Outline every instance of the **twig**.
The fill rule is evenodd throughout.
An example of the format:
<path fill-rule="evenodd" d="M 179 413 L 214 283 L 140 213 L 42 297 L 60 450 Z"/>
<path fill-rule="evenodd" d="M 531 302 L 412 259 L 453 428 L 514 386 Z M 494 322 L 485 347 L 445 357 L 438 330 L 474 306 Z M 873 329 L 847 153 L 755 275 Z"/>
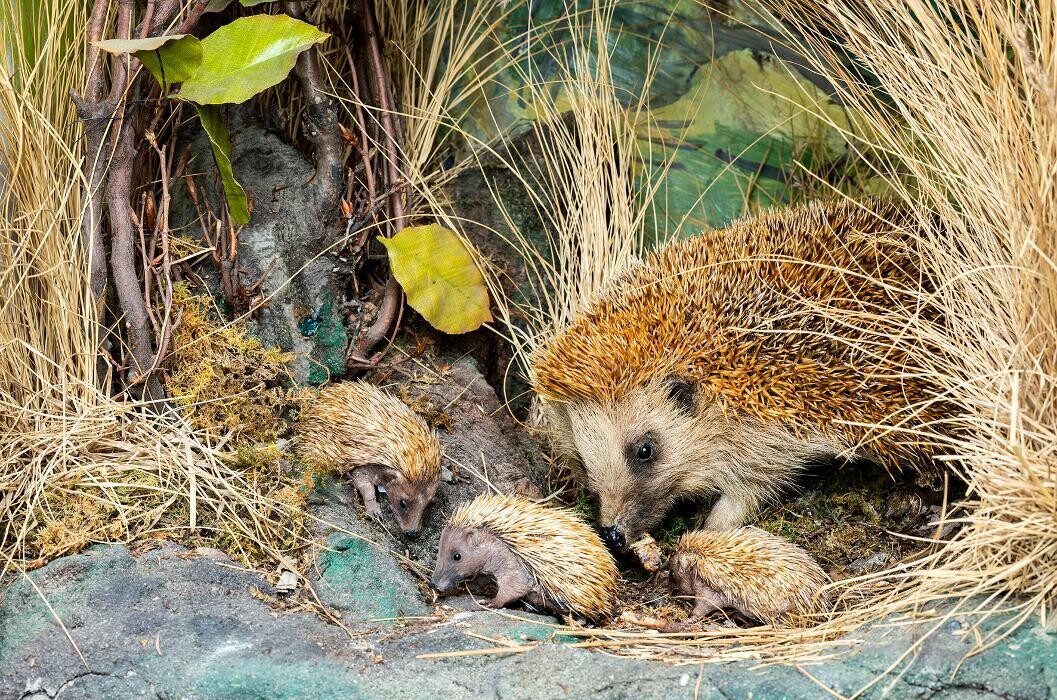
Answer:
<path fill-rule="evenodd" d="M 337 108 L 334 103 L 326 94 L 322 86 L 322 76 L 318 59 L 318 46 L 313 46 L 299 55 L 295 67 L 307 105 L 305 124 L 307 137 L 315 146 L 316 169 L 314 183 L 320 198 L 321 207 L 325 212 L 337 204 L 344 174 L 344 147 L 338 128 Z M 304 14 L 302 2 L 285 2 L 286 11 L 292 17 L 303 20 Z"/>
<path fill-rule="evenodd" d="M 361 9 L 371 69 L 372 91 L 378 103 L 386 153 L 386 167 L 389 187 L 392 192 L 390 199 L 391 218 L 396 233 L 405 228 L 406 222 L 402 194 L 398 189 L 400 154 L 394 122 L 393 103 L 389 89 L 390 79 L 380 44 L 373 3 L 369 0 L 361 0 Z M 385 338 L 393 327 L 403 303 L 403 294 L 399 284 L 390 272 L 385 288 L 384 296 L 375 320 L 371 327 L 361 335 L 356 347 L 356 356 L 366 357 L 370 350 Z"/>
<path fill-rule="evenodd" d="M 156 138 L 152 132 L 147 132 L 147 139 L 158 157 L 162 192 L 160 204 L 157 210 L 155 231 L 161 242 L 162 249 L 160 254 L 161 274 L 158 278 L 159 296 L 164 313 L 160 330 L 155 332 L 158 339 L 158 348 L 151 371 L 158 370 L 167 353 L 173 331 L 178 327 L 182 319 L 183 308 L 179 310 L 175 320 L 172 320 L 172 298 L 173 286 L 169 245 L 169 213 L 171 198 L 169 182 L 171 165 L 167 155 L 167 147 L 158 145 Z M 154 251 L 152 246 L 149 259 L 144 260 L 144 279 L 154 269 Z"/>
<path fill-rule="evenodd" d="M 375 201 L 377 194 L 377 186 L 372 163 L 372 152 L 370 147 L 371 141 L 368 133 L 363 110 L 362 93 L 360 86 L 358 66 L 353 56 L 348 40 L 346 38 L 345 47 L 346 57 L 349 65 L 353 91 L 358 98 L 355 104 L 355 118 L 359 133 L 359 141 L 357 149 L 361 155 L 362 164 L 366 181 L 368 201 Z M 348 184 L 352 185 L 352 177 Z"/>

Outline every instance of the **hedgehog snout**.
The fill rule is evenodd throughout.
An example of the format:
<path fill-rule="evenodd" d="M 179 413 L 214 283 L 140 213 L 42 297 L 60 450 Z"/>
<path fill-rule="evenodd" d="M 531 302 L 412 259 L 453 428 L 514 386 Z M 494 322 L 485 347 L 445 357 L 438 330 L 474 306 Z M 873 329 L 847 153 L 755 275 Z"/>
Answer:
<path fill-rule="evenodd" d="M 457 575 L 445 575 L 445 573 L 435 571 L 429 582 L 430 588 L 439 593 L 446 593 L 452 590 L 462 581 L 462 577 Z"/>
<path fill-rule="evenodd" d="M 622 551 L 626 545 L 626 538 L 623 532 L 615 525 L 607 527 L 601 529 L 602 538 L 606 545 L 611 549 L 618 552 Z"/>

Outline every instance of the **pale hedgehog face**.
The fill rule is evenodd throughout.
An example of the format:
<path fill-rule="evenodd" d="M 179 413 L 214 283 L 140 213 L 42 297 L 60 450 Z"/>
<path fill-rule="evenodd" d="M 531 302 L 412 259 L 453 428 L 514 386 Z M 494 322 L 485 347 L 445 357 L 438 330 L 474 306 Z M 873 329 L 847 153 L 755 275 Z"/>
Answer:
<path fill-rule="evenodd" d="M 700 463 L 695 443 L 700 434 L 693 387 L 682 379 L 669 379 L 634 389 L 620 399 L 603 402 L 578 402 L 566 405 L 565 413 L 572 442 L 584 467 L 588 486 L 599 498 L 600 522 L 607 545 L 619 549 L 635 541 L 660 522 L 680 495 L 680 483 L 688 467 Z"/>
<path fill-rule="evenodd" d="M 436 562 L 430 584 L 434 590 L 444 593 L 449 592 L 464 582 L 469 581 L 482 574 L 489 560 L 507 549 L 497 538 L 480 529 L 466 529 L 458 527 L 448 526 L 442 533 Z"/>

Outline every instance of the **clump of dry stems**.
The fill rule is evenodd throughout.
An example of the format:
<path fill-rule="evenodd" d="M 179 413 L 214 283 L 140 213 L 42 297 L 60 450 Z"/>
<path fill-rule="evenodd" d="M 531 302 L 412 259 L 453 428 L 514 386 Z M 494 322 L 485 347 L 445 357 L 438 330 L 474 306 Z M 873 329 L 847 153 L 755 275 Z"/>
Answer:
<path fill-rule="evenodd" d="M 920 251 L 923 271 L 944 284 L 932 293 L 920 292 L 914 303 L 931 305 L 942 313 L 946 323 L 940 328 L 917 322 L 915 304 L 907 304 L 902 334 L 885 339 L 903 346 L 943 390 L 944 399 L 958 409 L 927 438 L 946 439 L 948 463 L 969 487 L 957 534 L 911 568 L 887 576 L 908 604 L 920 605 L 938 597 L 955 597 L 957 610 L 978 613 L 982 620 L 1001 608 L 1013 612 L 984 628 L 983 645 L 994 641 L 1032 615 L 1051 616 L 1057 597 L 1057 428 L 1057 210 L 1057 6 L 1052 0 L 1024 3 L 1007 0 L 932 2 L 815 1 L 794 4 L 781 1 L 767 4 L 792 28 L 788 37 L 838 89 L 843 102 L 864 115 L 868 133 L 848 135 L 854 148 L 873 154 L 894 195 L 916 214 L 919 225 L 911 234 Z M 830 29 L 855 62 L 849 65 L 835 46 L 820 39 L 819 26 Z"/>
<path fill-rule="evenodd" d="M 126 541 L 149 536 L 170 537 L 192 533 L 247 560 L 277 560 L 302 537 L 301 512 L 305 489 L 266 454 L 248 463 L 225 445 L 224 439 L 198 431 L 174 414 L 161 415 L 140 402 L 115 400 L 100 389 L 98 316 L 90 281 L 86 247 L 81 242 L 82 191 L 86 185 L 82 130 L 68 93 L 85 85 L 83 31 L 88 18 L 84 4 L 46 0 L 39 3 L 15 3 L 13 14 L 0 21 L 0 292 L 0 484 L 0 574 L 40 565 L 48 558 L 77 550 L 93 541 Z"/>

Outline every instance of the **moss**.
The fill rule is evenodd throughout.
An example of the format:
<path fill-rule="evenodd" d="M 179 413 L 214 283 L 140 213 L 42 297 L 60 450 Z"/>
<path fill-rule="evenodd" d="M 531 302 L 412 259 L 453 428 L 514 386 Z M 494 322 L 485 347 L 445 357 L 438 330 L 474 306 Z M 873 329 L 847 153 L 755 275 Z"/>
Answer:
<path fill-rule="evenodd" d="M 189 235 L 176 235 L 169 237 L 169 252 L 171 257 L 178 260 L 188 258 L 193 256 L 210 252 L 210 248 L 204 247 L 200 241 Z"/>
<path fill-rule="evenodd" d="M 681 535 L 688 530 L 691 529 L 687 520 L 682 514 L 677 514 L 666 522 L 657 539 L 658 544 L 666 551 L 675 548 Z"/>
<path fill-rule="evenodd" d="M 600 515 L 599 507 L 596 500 L 590 494 L 585 487 L 578 487 L 574 508 L 586 522 L 593 524 L 598 523 Z"/>
<path fill-rule="evenodd" d="M 293 381 L 286 367 L 292 356 L 277 349 L 263 347 L 259 341 L 249 335 L 244 325 L 223 323 L 208 296 L 193 295 L 185 285 L 176 285 L 173 301 L 181 320 L 173 334 L 172 351 L 165 362 L 167 389 L 195 427 L 232 434 L 235 441 L 272 442 L 286 430 L 285 413 L 302 407 L 311 394 L 307 389 L 292 387 Z"/>
<path fill-rule="evenodd" d="M 848 574 L 848 567 L 863 557 L 884 552 L 893 560 L 901 559 L 916 550 L 920 545 L 892 533 L 906 531 L 908 524 L 903 516 L 888 516 L 888 499 L 894 488 L 892 480 L 880 469 L 857 464 L 848 466 L 824 477 L 797 494 L 791 496 L 761 512 L 755 523 L 759 527 L 802 546 L 833 575 L 840 577 Z"/>

